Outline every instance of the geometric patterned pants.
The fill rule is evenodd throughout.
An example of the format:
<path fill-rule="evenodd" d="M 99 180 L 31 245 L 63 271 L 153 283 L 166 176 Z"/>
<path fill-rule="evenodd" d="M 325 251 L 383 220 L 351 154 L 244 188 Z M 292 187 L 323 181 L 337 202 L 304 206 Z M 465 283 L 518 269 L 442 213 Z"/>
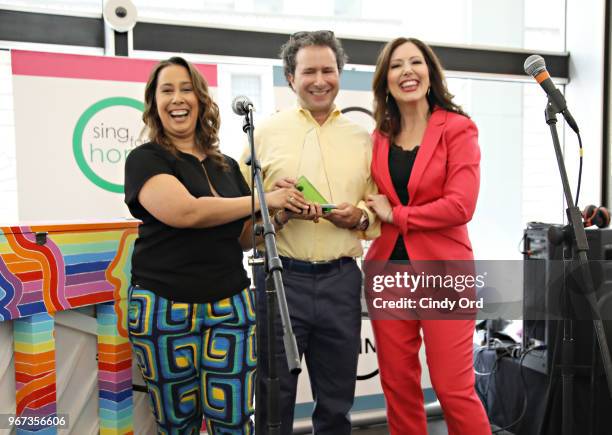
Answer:
<path fill-rule="evenodd" d="M 256 353 L 255 332 L 255 299 L 248 288 L 234 296 L 211 303 L 192 303 L 174 302 L 139 287 L 129 287 L 128 330 L 134 354 L 148 389 L 148 393 L 160 435 L 184 435 L 199 434 L 203 417 L 210 435 L 253 434 L 253 398 L 255 382 Z"/>

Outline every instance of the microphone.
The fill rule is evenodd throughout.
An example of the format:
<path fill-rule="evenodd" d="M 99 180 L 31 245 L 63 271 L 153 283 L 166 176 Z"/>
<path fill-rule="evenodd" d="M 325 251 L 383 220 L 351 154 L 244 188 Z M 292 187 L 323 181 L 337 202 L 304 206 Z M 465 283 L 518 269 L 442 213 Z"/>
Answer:
<path fill-rule="evenodd" d="M 578 126 L 568 109 L 564 96 L 556 87 L 552 81 L 546 67 L 544 57 L 537 55 L 531 55 L 524 61 L 524 69 L 526 74 L 533 76 L 545 91 L 551 103 L 557 112 L 561 113 L 570 127 L 578 134 L 579 130 Z"/>
<path fill-rule="evenodd" d="M 241 95 L 235 97 L 232 102 L 232 109 L 235 114 L 242 116 L 248 114 L 254 107 L 252 103 L 248 97 Z"/>

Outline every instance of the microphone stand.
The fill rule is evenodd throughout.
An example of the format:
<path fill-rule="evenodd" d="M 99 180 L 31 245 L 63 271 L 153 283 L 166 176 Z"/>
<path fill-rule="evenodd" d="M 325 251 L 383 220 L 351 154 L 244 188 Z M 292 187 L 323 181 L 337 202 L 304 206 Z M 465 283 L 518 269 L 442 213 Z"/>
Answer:
<path fill-rule="evenodd" d="M 554 100 L 549 97 L 545 112 L 546 122 L 550 128 L 558 166 L 561 177 L 565 199 L 568 206 L 566 210 L 569 222 L 570 241 L 576 248 L 579 263 L 580 277 L 583 285 L 582 289 L 584 296 L 589 304 L 594 317 L 593 324 L 598 342 L 609 392 L 612 396 L 612 362 L 607 339 L 596 297 L 591 271 L 589 266 L 587 253 L 589 249 L 580 209 L 574 204 L 562 153 L 556 126 L 557 121 L 556 114 L 562 112 Z M 573 322 L 568 315 L 564 315 L 563 324 L 563 336 L 561 362 L 562 374 L 562 435 L 573 435 L 574 416 L 572 404 L 573 394 L 573 385 L 575 370 L 574 363 L 574 349 Z"/>
<path fill-rule="evenodd" d="M 247 162 L 251 167 L 251 177 L 252 185 L 256 188 L 262 219 L 262 225 L 256 224 L 254 208 L 255 202 L 255 188 L 252 192 L 253 250 L 257 252 L 255 241 L 255 237 L 263 234 L 265 246 L 265 258 L 263 262 L 266 270 L 266 302 L 267 310 L 266 333 L 268 340 L 268 351 L 266 356 L 268 363 L 268 376 L 265 381 L 268 393 L 266 430 L 256 430 L 256 433 L 263 433 L 273 435 L 279 434 L 281 425 L 279 400 L 280 394 L 280 386 L 277 373 L 275 312 L 277 301 L 279 310 L 283 332 L 283 341 L 289 372 L 297 376 L 301 371 L 301 365 L 295 336 L 293 332 L 289 315 L 282 278 L 283 266 L 278 254 L 275 236 L 275 230 L 270 218 L 264 191 L 260 165 L 256 158 L 253 135 L 254 129 L 252 106 L 248 105 L 248 111 L 244 112 L 243 130 L 248 136 L 250 152 L 250 157 Z M 260 429 L 262 424 L 257 417 L 258 409 L 262 409 L 263 404 L 256 393 L 256 424 Z M 255 279 L 255 268 L 263 263 L 260 258 L 256 258 L 251 261 L 253 279 Z M 261 337 L 261 328 L 257 327 L 257 336 Z M 260 358 L 258 354 L 257 365 L 260 366 Z"/>

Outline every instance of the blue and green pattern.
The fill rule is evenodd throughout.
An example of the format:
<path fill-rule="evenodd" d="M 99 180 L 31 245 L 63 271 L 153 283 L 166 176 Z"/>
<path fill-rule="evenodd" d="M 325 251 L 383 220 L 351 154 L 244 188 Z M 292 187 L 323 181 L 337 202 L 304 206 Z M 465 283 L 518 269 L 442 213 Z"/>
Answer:
<path fill-rule="evenodd" d="M 139 366 L 149 391 L 149 395 L 160 434 L 199 434 L 203 417 L 210 435 L 250 434 L 254 432 L 252 422 L 256 359 L 254 297 L 248 289 L 230 298 L 206 304 L 179 303 L 163 298 L 148 290 L 137 288 L 130 288 L 128 322 L 129 336 Z"/>

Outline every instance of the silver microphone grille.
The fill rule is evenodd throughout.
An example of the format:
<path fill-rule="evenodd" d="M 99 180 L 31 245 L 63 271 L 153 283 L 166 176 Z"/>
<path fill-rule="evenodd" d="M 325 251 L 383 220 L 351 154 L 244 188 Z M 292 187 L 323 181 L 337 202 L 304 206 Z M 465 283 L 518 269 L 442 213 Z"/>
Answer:
<path fill-rule="evenodd" d="M 248 105 L 252 106 L 252 104 L 248 97 L 241 95 L 234 97 L 232 104 L 232 109 L 235 114 L 240 115 L 245 115 L 248 111 Z"/>
<path fill-rule="evenodd" d="M 538 74 L 542 71 L 546 69 L 545 61 L 543 57 L 539 55 L 531 55 L 525 60 L 524 65 L 524 69 L 525 73 L 532 76 L 536 76 Z"/>

